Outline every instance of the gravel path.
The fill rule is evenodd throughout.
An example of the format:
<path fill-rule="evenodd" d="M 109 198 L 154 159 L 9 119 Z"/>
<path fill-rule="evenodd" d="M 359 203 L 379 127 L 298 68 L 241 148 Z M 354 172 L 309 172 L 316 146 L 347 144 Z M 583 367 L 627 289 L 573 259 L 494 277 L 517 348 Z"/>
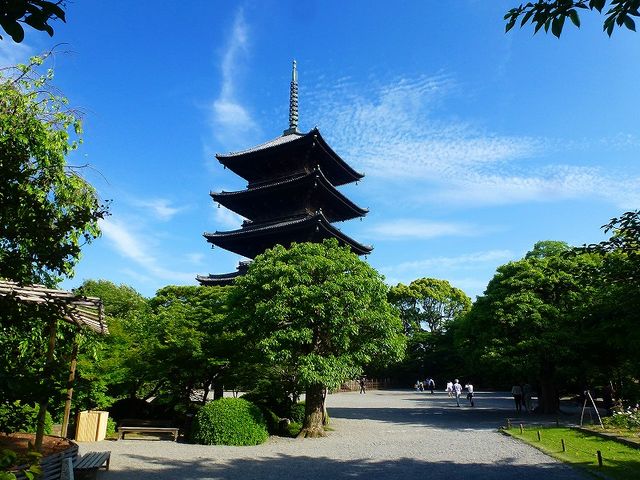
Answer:
<path fill-rule="evenodd" d="M 434 394 L 408 391 L 370 391 L 365 395 L 342 393 L 328 396 L 328 407 L 333 430 L 327 438 L 301 440 L 273 437 L 265 444 L 253 447 L 202 446 L 162 440 L 138 440 L 108 441 L 81 444 L 81 452 L 96 450 L 112 450 L 111 471 L 98 474 L 102 480 L 179 480 L 309 479 L 313 480 L 362 477 L 380 480 L 420 478 L 439 479 L 463 479 L 574 480 L 591 478 L 580 472 L 560 463 L 536 450 L 497 432 L 496 428 L 505 422 L 506 416 L 513 416 L 512 401 L 506 394 L 477 393 L 475 407 L 458 406 L 442 392 Z"/>

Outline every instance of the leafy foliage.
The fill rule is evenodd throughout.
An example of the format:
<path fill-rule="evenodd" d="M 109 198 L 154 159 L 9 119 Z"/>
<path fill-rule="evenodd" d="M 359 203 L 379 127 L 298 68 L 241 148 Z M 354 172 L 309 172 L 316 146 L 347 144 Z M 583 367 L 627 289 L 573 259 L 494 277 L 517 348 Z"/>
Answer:
<path fill-rule="evenodd" d="M 559 38 L 567 18 L 577 27 L 581 27 L 579 10 L 596 10 L 601 13 L 607 7 L 603 29 L 610 37 L 615 28 L 623 26 L 630 30 L 635 31 L 635 22 L 632 17 L 640 16 L 639 10 L 640 6 L 640 0 L 536 0 L 511 9 L 505 14 L 504 18 L 507 22 L 505 28 L 507 32 L 513 28 L 520 19 L 520 28 L 529 23 L 534 25 L 534 34 L 543 29 L 547 32 L 551 29 L 552 34 Z"/>
<path fill-rule="evenodd" d="M 356 377 L 373 358 L 399 359 L 403 354 L 404 343 L 400 319 L 386 300 L 387 290 L 379 274 L 345 247 L 340 247 L 336 241 L 294 244 L 288 250 L 278 245 L 255 258 L 246 275 L 238 278 L 230 296 L 230 310 L 237 326 L 244 334 L 245 352 L 249 352 L 268 365 L 278 365 L 307 392 L 305 429 L 308 425 L 311 413 L 322 409 L 322 391 L 324 387 L 337 387 L 344 379 Z M 321 429 L 321 412 L 314 422 L 314 428 Z"/>
<path fill-rule="evenodd" d="M 223 398 L 207 404 L 201 408 L 195 418 L 192 428 L 192 442 L 208 445 L 234 445 L 238 446 L 249 445 L 256 445 L 264 442 L 268 437 L 266 423 L 259 408 L 250 402 L 242 398 Z"/>
<path fill-rule="evenodd" d="M 56 19 L 66 21 L 64 9 L 66 3 L 62 0 L 53 2 L 44 0 L 3 0 L 0 4 L 0 26 L 5 32 L 11 36 L 14 42 L 19 43 L 23 41 L 24 37 L 24 30 L 21 23 L 24 23 L 37 30 L 46 32 L 52 37 L 54 32 L 49 22 Z"/>
<path fill-rule="evenodd" d="M 0 277 L 27 283 L 50 283 L 58 275 L 72 275 L 74 265 L 78 261 L 83 243 L 89 243 L 99 235 L 98 220 L 106 216 L 107 208 L 99 203 L 95 190 L 66 163 L 66 155 L 78 146 L 78 139 L 71 141 L 69 129 L 79 134 L 81 130 L 80 120 L 68 108 L 66 99 L 54 94 L 50 85 L 53 75 L 52 69 L 42 76 L 37 73 L 37 67 L 43 63 L 45 57 L 32 57 L 30 65 L 20 65 L 13 69 L 0 70 L 0 179 L 0 197 L 2 204 L 0 211 Z"/>
<path fill-rule="evenodd" d="M 22 403 L 18 400 L 11 402 L 4 402 L 0 404 L 0 432 L 7 434 L 17 432 L 32 433 L 36 433 L 38 411 L 38 407 Z M 48 411 L 45 417 L 45 434 L 51 434 L 53 426 L 53 419 Z"/>
<path fill-rule="evenodd" d="M 542 241 L 522 260 L 499 267 L 483 296 L 478 298 L 459 333 L 470 360 L 481 369 L 492 371 L 494 375 L 512 382 L 520 382 L 524 378 L 536 379 L 540 388 L 539 395 L 543 410 L 550 412 L 557 409 L 558 388 L 572 382 L 585 381 L 584 375 L 602 360 L 593 358 L 602 350 L 594 347 L 599 340 L 594 325 L 599 319 L 590 316 L 590 306 L 597 289 L 588 273 L 593 272 L 601 260 L 596 256 L 587 254 L 575 256 L 558 254 Z M 548 256 L 540 255 L 545 251 L 549 252 Z"/>

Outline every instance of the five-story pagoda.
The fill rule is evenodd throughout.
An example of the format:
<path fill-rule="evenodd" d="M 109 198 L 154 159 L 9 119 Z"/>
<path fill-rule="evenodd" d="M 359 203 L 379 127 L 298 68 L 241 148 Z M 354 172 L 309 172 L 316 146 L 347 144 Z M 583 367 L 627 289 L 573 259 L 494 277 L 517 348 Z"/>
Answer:
<path fill-rule="evenodd" d="M 365 216 L 369 210 L 359 207 L 338 191 L 335 187 L 358 181 L 364 176 L 354 170 L 331 149 L 316 127 L 307 133 L 298 132 L 298 93 L 296 64 L 294 60 L 290 94 L 289 127 L 280 137 L 244 151 L 215 156 L 221 164 L 247 181 L 247 188 L 241 191 L 209 193 L 213 200 L 245 218 L 241 228 L 236 230 L 205 233 L 204 237 L 212 244 L 250 259 L 278 244 L 288 247 L 294 242 L 320 242 L 328 238 L 334 238 L 344 245 L 348 245 L 354 253 L 361 255 L 371 253 L 372 247 L 360 244 L 332 225 L 333 223 Z M 225 274 L 212 274 L 196 278 L 203 285 L 227 285 L 246 271 L 249 262 L 241 262 L 236 272 Z"/>

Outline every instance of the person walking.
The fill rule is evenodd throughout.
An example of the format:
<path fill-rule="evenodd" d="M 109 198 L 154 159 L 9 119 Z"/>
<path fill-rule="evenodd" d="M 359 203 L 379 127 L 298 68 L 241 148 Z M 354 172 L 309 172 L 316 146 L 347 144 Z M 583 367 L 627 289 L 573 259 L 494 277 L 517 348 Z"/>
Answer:
<path fill-rule="evenodd" d="M 474 389 L 472 383 L 468 383 L 464 386 L 467 390 L 467 399 L 469 400 L 471 408 L 472 407 L 474 407 Z"/>
<path fill-rule="evenodd" d="M 511 392 L 513 396 L 516 408 L 516 412 L 519 413 L 521 412 L 522 408 L 523 393 L 522 388 L 519 384 L 515 384 L 512 388 Z"/>
<path fill-rule="evenodd" d="M 453 382 L 449 381 L 446 385 L 446 390 L 445 390 L 447 393 L 449 398 L 453 397 L 452 396 L 453 388 Z"/>
<path fill-rule="evenodd" d="M 365 377 L 363 376 L 359 378 L 360 394 L 366 394 L 366 388 Z"/>
<path fill-rule="evenodd" d="M 462 391 L 462 387 L 458 379 L 455 379 L 453 386 L 453 392 L 455 395 L 457 406 L 460 407 L 460 403 L 459 399 Z"/>
<path fill-rule="evenodd" d="M 436 382 L 433 378 L 429 377 L 429 390 L 431 390 L 431 394 L 433 395 L 433 389 L 436 388 Z"/>

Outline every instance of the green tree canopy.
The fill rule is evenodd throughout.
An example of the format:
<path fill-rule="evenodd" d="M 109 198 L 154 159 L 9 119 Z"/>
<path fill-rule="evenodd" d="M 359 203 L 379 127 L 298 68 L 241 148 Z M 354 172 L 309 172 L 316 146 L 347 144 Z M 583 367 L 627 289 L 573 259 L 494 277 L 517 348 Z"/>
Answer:
<path fill-rule="evenodd" d="M 598 362 L 593 359 L 599 339 L 593 324 L 596 320 L 591 315 L 592 298 L 599 292 L 597 282 L 593 282 L 590 275 L 602 260 L 596 255 L 587 254 L 572 256 L 558 254 L 542 256 L 531 252 L 524 259 L 501 266 L 483 294 L 478 298 L 459 333 L 464 338 L 463 345 L 473 363 L 492 374 L 495 381 L 506 383 L 535 380 L 539 387 L 540 407 L 547 413 L 558 410 L 558 389 L 586 381 L 589 371 Z M 532 252 L 543 250 L 538 243 Z"/>
<path fill-rule="evenodd" d="M 336 387 L 346 379 L 356 377 L 374 357 L 396 359 L 402 356 L 404 345 L 401 321 L 387 301 L 387 288 L 379 274 L 345 247 L 340 247 L 336 241 L 326 241 L 321 244 L 305 243 L 292 245 L 290 250 L 278 245 L 255 258 L 246 275 L 238 278 L 231 294 L 230 306 L 238 326 L 245 332 L 245 341 L 247 349 L 261 354 L 265 362 L 287 366 L 306 391 L 306 410 L 302 436 L 323 435 L 323 392 L 326 387 Z"/>
<path fill-rule="evenodd" d="M 624 26 L 630 30 L 635 31 L 635 22 L 632 17 L 640 16 L 639 10 L 640 6 L 640 0 L 538 0 L 534 2 L 527 2 L 509 10 L 503 18 L 507 21 L 506 26 L 507 32 L 513 28 L 519 19 L 521 28 L 528 23 L 534 25 L 534 34 L 543 29 L 547 32 L 551 29 L 552 34 L 559 38 L 562 32 L 566 20 L 568 19 L 577 27 L 581 26 L 579 10 L 596 10 L 601 13 L 604 9 L 606 17 L 602 28 L 610 37 L 616 27 Z"/>
<path fill-rule="evenodd" d="M 88 243 L 99 235 L 98 220 L 106 215 L 106 207 L 100 204 L 94 188 L 66 163 L 67 153 L 76 148 L 78 141 L 70 139 L 70 128 L 76 133 L 80 133 L 80 121 L 67 107 L 67 100 L 52 93 L 50 85 L 53 75 L 51 70 L 39 77 L 35 69 L 44 62 L 42 57 L 34 57 L 29 65 L 0 71 L 0 185 L 0 277 L 26 283 L 33 282 L 50 283 L 56 277 L 62 275 L 70 276 L 79 257 L 83 243 Z"/>

